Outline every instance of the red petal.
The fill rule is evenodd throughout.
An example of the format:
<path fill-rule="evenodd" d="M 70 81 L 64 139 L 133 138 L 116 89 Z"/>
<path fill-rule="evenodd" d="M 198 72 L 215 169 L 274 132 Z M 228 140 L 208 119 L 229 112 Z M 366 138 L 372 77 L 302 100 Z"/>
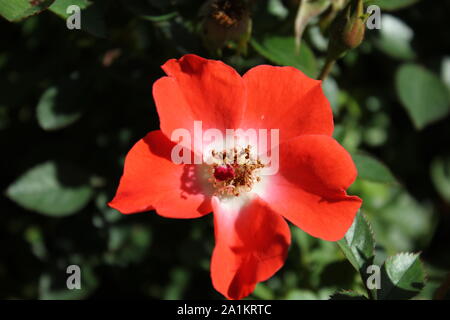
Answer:
<path fill-rule="evenodd" d="M 256 284 L 269 278 L 284 264 L 290 242 L 290 231 L 286 222 L 282 217 L 271 210 L 266 203 L 259 198 L 255 198 L 241 207 L 232 203 L 223 203 L 217 197 L 213 197 L 213 206 L 216 244 L 213 252 L 211 264 L 211 275 L 214 287 L 228 299 L 241 299 L 253 292 Z"/>
<path fill-rule="evenodd" d="M 120 185 L 114 198 L 108 205 L 125 214 L 146 211 L 155 208 L 160 215 L 172 218 L 194 218 L 202 216 L 212 211 L 210 200 L 210 196 L 206 195 L 199 182 L 195 171 L 198 167 L 191 165 L 176 165 L 171 160 L 171 151 L 174 144 L 166 138 L 160 130 L 148 133 L 146 137 L 137 142 L 129 152 L 126 157 L 123 176 L 120 181 Z"/>
<path fill-rule="evenodd" d="M 180 60 L 171 59 L 162 67 L 168 76 L 157 80 L 153 87 L 153 94 L 160 119 L 161 129 L 169 139 L 173 131 L 180 128 L 185 128 L 192 132 L 194 121 L 202 121 L 203 129 L 215 128 L 221 130 L 237 128 L 241 121 L 246 99 L 245 88 L 242 78 L 234 69 L 219 61 L 205 59 L 192 54 L 183 56 Z"/>
<path fill-rule="evenodd" d="M 270 189 L 263 196 L 273 209 L 285 217 L 306 232 L 316 237 L 331 241 L 335 241 L 341 239 L 350 227 L 357 212 L 363 200 L 355 196 L 348 196 L 345 191 L 353 182 L 357 175 L 357 171 L 349 153 L 332 138 L 324 135 L 303 135 L 280 145 L 280 169 L 278 175 L 270 177 Z"/>
<path fill-rule="evenodd" d="M 248 100 L 242 127 L 247 129 L 249 128 L 280 129 L 280 143 L 290 138 L 305 134 L 322 134 L 331 136 L 333 129 L 333 120 L 331 107 L 321 88 L 321 81 L 311 79 L 298 70 L 292 67 L 278 67 L 262 65 L 249 70 L 243 77 L 247 87 Z"/>

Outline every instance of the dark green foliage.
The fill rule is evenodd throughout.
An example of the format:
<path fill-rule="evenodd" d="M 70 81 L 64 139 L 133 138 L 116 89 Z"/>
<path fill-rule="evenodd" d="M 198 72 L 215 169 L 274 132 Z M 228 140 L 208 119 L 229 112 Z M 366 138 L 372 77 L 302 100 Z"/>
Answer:
<path fill-rule="evenodd" d="M 230 43 L 222 48 L 220 57 L 205 49 L 200 34 L 199 10 L 204 2 L 200 0 L 44 1 L 0 0 L 0 140 L 1 144 L 0 217 L 0 298 L 15 299 L 147 298 L 168 299 L 222 298 L 212 287 L 209 275 L 209 261 L 214 244 L 212 216 L 194 220 L 169 220 L 150 212 L 124 216 L 105 205 L 112 199 L 121 175 L 125 153 L 149 131 L 159 129 L 159 122 L 152 97 L 152 83 L 164 74 L 159 67 L 169 59 L 191 52 L 209 58 L 220 58 L 242 73 L 259 64 L 289 65 L 298 68 L 311 77 L 317 78 L 326 56 L 328 33 L 322 34 L 315 19 L 305 28 L 298 55 L 295 48 L 294 22 L 297 9 L 293 1 L 256 1 L 251 14 L 253 28 L 246 55 L 238 54 L 240 43 Z M 386 299 L 433 298 L 450 268 L 450 178 L 449 71 L 448 2 L 405 0 L 371 0 L 364 3 L 381 5 L 386 29 L 366 31 L 365 41 L 336 64 L 323 86 L 335 115 L 335 137 L 353 156 L 360 175 L 348 192 L 362 198 L 364 202 L 352 228 L 338 244 L 316 239 L 292 226 L 292 244 L 285 266 L 271 279 L 258 285 L 251 298 L 269 299 Z M 66 266 L 78 264 L 83 271 L 81 292 L 65 290 Z M 81 5 L 82 30 L 68 30 L 65 22 L 67 3 Z M 367 265 L 381 266 L 382 290 L 366 290 Z"/>

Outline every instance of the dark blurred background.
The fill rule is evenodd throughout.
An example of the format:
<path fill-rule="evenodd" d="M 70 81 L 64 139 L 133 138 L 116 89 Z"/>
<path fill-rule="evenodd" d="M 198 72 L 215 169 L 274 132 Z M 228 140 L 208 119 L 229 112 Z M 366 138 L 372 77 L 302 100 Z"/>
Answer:
<path fill-rule="evenodd" d="M 322 15 L 312 19 L 303 35 L 300 54 L 295 54 L 293 25 L 299 1 L 253 1 L 247 8 L 253 22 L 252 36 L 242 42 L 231 41 L 219 46 L 201 34 L 208 26 L 200 13 L 202 0 L 56 1 L 58 5 L 32 16 L 12 22 L 0 17 L 0 133 L 1 148 L 0 249 L 0 299 L 71 299 L 94 298 L 206 299 L 223 297 L 213 289 L 209 275 L 209 260 L 214 245 L 212 216 L 191 220 L 167 220 L 151 212 L 124 216 L 105 205 L 113 196 L 122 172 L 124 155 L 146 132 L 160 128 L 152 96 L 152 83 L 164 74 L 159 67 L 169 59 L 192 53 L 225 61 L 241 73 L 258 64 L 289 65 L 297 67 L 312 77 L 317 77 L 326 55 L 327 34 L 320 30 Z M 449 104 L 450 70 L 449 1 L 393 1 L 377 1 L 382 10 L 382 30 L 367 30 L 363 44 L 339 61 L 323 85 L 335 113 L 335 136 L 354 156 L 360 175 L 349 192 L 364 199 L 363 210 L 372 226 L 377 244 L 376 262 L 381 264 L 386 257 L 404 251 L 420 252 L 428 280 L 418 299 L 444 298 L 448 296 L 450 261 L 450 147 Z M 266 299 L 326 299 L 338 289 L 361 290 L 361 281 L 336 244 L 315 239 L 296 228 L 292 228 L 293 241 L 286 264 L 272 279 L 258 286 L 251 298 Z M 82 30 L 68 30 L 61 8 L 70 3 L 81 4 Z M 82 272 L 82 290 L 66 290 L 66 267 L 72 264 L 80 265 Z"/>

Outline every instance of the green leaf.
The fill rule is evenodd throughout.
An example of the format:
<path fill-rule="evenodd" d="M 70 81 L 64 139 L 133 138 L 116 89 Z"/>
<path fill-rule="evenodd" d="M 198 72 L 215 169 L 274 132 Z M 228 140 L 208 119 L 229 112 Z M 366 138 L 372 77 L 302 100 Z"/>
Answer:
<path fill-rule="evenodd" d="M 381 19 L 382 26 L 379 31 L 379 35 L 375 40 L 375 44 L 377 48 L 393 58 L 405 60 L 411 60 L 415 58 L 415 53 L 411 46 L 411 42 L 413 39 L 414 33 L 412 29 L 401 20 L 391 15 L 384 14 Z"/>
<path fill-rule="evenodd" d="M 46 269 L 46 272 L 42 274 L 39 280 L 39 300 L 79 300 L 87 298 L 98 287 L 98 280 L 94 272 L 92 267 L 86 264 L 79 264 L 80 270 L 81 289 L 67 289 L 67 278 L 71 275 L 66 272 L 66 268 L 72 263 L 67 262 L 63 267 L 56 267 L 52 266 Z"/>
<path fill-rule="evenodd" d="M 289 290 L 284 296 L 278 297 L 284 300 L 328 300 L 333 293 L 336 289 L 335 289 L 328 287 L 323 287 L 323 288 L 315 290 L 307 289 L 300 289 L 296 288 Z"/>
<path fill-rule="evenodd" d="M 367 300 L 367 297 L 358 293 L 351 291 L 339 291 L 330 296 L 330 300 Z"/>
<path fill-rule="evenodd" d="M 441 73 L 441 77 L 443 81 L 447 86 L 450 90 L 450 56 L 447 56 L 443 58 L 442 62 Z"/>
<path fill-rule="evenodd" d="M 330 76 L 328 76 L 322 83 L 323 92 L 329 101 L 332 108 L 334 114 L 337 115 L 339 112 L 339 105 L 340 107 L 339 98 L 339 93 L 340 93 L 338 85 L 335 79 Z"/>
<path fill-rule="evenodd" d="M 275 16 L 280 19 L 284 19 L 289 15 L 289 11 L 284 5 L 282 1 L 283 0 L 269 0 L 267 6 L 267 11 L 271 14 Z"/>
<path fill-rule="evenodd" d="M 55 1 L 53 0 L 37 0 L 33 1 L 27 0 L 0 0 L 0 15 L 6 19 L 12 22 L 16 22 L 33 15 L 37 14 L 46 9 Z"/>
<path fill-rule="evenodd" d="M 68 6 L 72 5 L 76 5 L 80 7 L 81 11 L 81 29 L 89 33 L 94 36 L 103 38 L 106 37 L 106 27 L 104 15 L 105 5 L 101 2 L 94 3 L 88 0 L 56 0 L 54 4 L 49 8 L 52 12 L 64 19 L 66 19 L 69 15 L 66 11 Z"/>
<path fill-rule="evenodd" d="M 88 180 L 86 174 L 78 168 L 68 164 L 51 162 L 50 161 L 38 165 L 27 171 L 8 187 L 6 194 L 9 198 L 25 208 L 48 216 L 61 217 L 67 216 L 75 213 L 81 209 L 88 203 L 91 198 L 93 191 L 87 182 Z"/>
<path fill-rule="evenodd" d="M 37 117 L 39 125 L 45 130 L 55 130 L 63 128 L 75 122 L 80 118 L 82 113 L 77 110 L 62 110 L 74 105 L 75 101 L 71 101 L 65 98 L 61 88 L 55 87 L 50 87 L 44 92 L 39 101 L 37 107 Z"/>
<path fill-rule="evenodd" d="M 165 13 L 161 13 L 161 10 L 156 8 L 152 6 L 150 2 L 146 1 L 134 1 L 122 0 L 120 3 L 134 15 L 142 19 L 147 20 L 153 22 L 161 22 L 169 20 L 178 16 L 180 14 L 176 11 Z"/>
<path fill-rule="evenodd" d="M 42 95 L 38 103 L 36 113 L 38 122 L 41 128 L 45 130 L 56 130 L 64 128 L 76 122 L 82 116 L 86 99 L 91 92 L 88 86 L 87 87 L 88 82 L 82 80 L 77 72 L 74 72 L 69 78 L 62 81 L 53 86 L 49 87 Z"/>
<path fill-rule="evenodd" d="M 312 51 L 306 43 L 303 43 L 298 54 L 295 51 L 295 41 L 293 37 L 285 36 L 267 36 L 260 41 L 253 39 L 252 38 L 251 43 L 255 50 L 263 56 L 274 63 L 284 66 L 292 66 L 302 71 L 307 75 L 314 78 L 317 74 L 317 65 L 315 57 Z"/>
<path fill-rule="evenodd" d="M 182 298 L 184 292 L 188 286 L 191 277 L 191 273 L 184 269 L 180 267 L 176 267 L 170 271 L 170 281 L 166 288 L 163 298 L 165 300 L 178 300 Z"/>
<path fill-rule="evenodd" d="M 375 242 L 373 236 L 369 223 L 361 212 L 359 212 L 356 217 L 352 225 L 343 238 L 337 242 L 346 257 L 356 270 L 362 273 L 365 273 L 365 267 L 373 263 Z"/>
<path fill-rule="evenodd" d="M 419 254 L 405 253 L 400 253 L 387 259 L 384 264 L 382 269 L 381 288 L 378 294 L 378 298 L 382 300 L 409 299 L 418 294 L 424 286 L 425 282 L 425 273 L 419 259 Z"/>
<path fill-rule="evenodd" d="M 364 190 L 359 193 L 365 201 L 365 213 L 371 218 L 373 231 L 377 236 L 377 242 L 386 250 L 389 255 L 399 252 L 426 248 L 432 239 L 437 222 L 437 213 L 427 201 L 421 203 L 402 189 L 400 185 L 376 184 L 361 180 L 365 185 Z"/>
<path fill-rule="evenodd" d="M 372 230 L 368 222 L 362 212 L 358 212 L 352 225 L 343 238 L 337 242 L 346 257 L 353 266 L 359 273 L 363 282 L 365 284 L 368 277 L 367 269 L 369 265 L 373 265 L 374 257 L 375 242 Z M 376 298 L 376 291 L 367 288 L 368 295 L 372 298 Z"/>
<path fill-rule="evenodd" d="M 153 22 L 161 22 L 169 20 L 178 16 L 180 14 L 177 12 L 172 12 L 162 15 L 140 15 L 140 18 Z"/>
<path fill-rule="evenodd" d="M 289 291 L 284 299 L 287 300 L 316 300 L 318 299 L 316 294 L 313 291 L 305 289 L 294 289 L 290 291 Z"/>
<path fill-rule="evenodd" d="M 262 283 L 258 283 L 255 288 L 254 292 L 251 294 L 258 299 L 263 300 L 272 300 L 274 299 L 274 295 L 273 292 L 266 284 Z"/>
<path fill-rule="evenodd" d="M 412 5 L 418 2 L 420 0 L 367 0 L 366 3 L 368 5 L 377 5 L 383 10 L 391 11 L 396 10 L 398 10 Z"/>
<path fill-rule="evenodd" d="M 354 161 L 358 171 L 358 176 L 359 178 L 375 182 L 388 183 L 395 183 L 396 180 L 389 169 L 382 163 L 378 160 L 371 156 L 365 153 L 360 152 L 356 152 L 351 154 Z"/>
<path fill-rule="evenodd" d="M 77 5 L 81 10 L 85 9 L 92 4 L 90 1 L 86 0 L 55 0 L 55 2 L 50 6 L 49 10 L 61 17 L 65 19 L 70 15 L 68 14 L 67 13 L 67 8 L 72 5 Z"/>
<path fill-rule="evenodd" d="M 436 189 L 442 197 L 442 198 L 446 200 L 450 203 L 450 158 L 445 158 L 439 157 L 434 159 L 431 165 L 431 177 L 433 182 Z"/>
<path fill-rule="evenodd" d="M 121 225 L 119 226 L 112 226 L 109 230 L 108 252 L 105 257 L 105 261 L 109 264 L 113 265 L 126 266 L 133 263 L 138 263 L 149 251 L 148 249 L 151 242 L 151 231 L 147 228 L 137 225 L 127 225 L 125 226 Z"/>
<path fill-rule="evenodd" d="M 431 123 L 446 117 L 450 110 L 450 99 L 449 92 L 446 86 L 436 75 L 424 68 L 415 64 L 404 64 L 397 70 L 396 77 L 396 91 L 402 104 L 408 112 L 414 124 L 417 129 L 422 129 Z"/>

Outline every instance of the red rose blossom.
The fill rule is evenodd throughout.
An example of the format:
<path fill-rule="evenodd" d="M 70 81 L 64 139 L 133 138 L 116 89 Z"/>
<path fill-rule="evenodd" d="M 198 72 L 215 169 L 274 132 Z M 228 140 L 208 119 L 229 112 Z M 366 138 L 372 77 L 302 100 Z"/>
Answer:
<path fill-rule="evenodd" d="M 126 157 L 123 175 L 116 195 L 109 205 L 125 214 L 153 210 L 162 216 L 172 218 L 197 218 L 214 211 L 215 245 L 211 262 L 211 277 L 215 289 L 229 299 L 241 299 L 253 292 L 256 284 L 269 278 L 284 264 L 290 242 L 290 232 L 285 218 L 312 236 L 330 241 L 340 240 L 351 225 L 362 202 L 359 197 L 346 195 L 346 190 L 356 178 L 357 171 L 349 153 L 332 138 L 333 126 L 332 111 L 321 87 L 321 81 L 311 79 L 295 68 L 263 65 L 251 69 L 242 77 L 232 68 L 219 61 L 204 59 L 195 55 L 186 55 L 179 60 L 171 59 L 162 66 L 168 76 L 159 79 L 153 86 L 153 93 L 160 119 L 161 130 L 153 131 L 135 144 Z M 176 143 L 170 140 L 173 131 L 182 127 L 192 133 L 194 120 L 203 122 L 203 129 L 279 129 L 279 169 L 276 175 L 259 177 L 256 173 L 260 166 L 239 163 L 216 165 L 205 171 L 205 164 L 176 164 L 171 159 L 171 152 Z"/>

